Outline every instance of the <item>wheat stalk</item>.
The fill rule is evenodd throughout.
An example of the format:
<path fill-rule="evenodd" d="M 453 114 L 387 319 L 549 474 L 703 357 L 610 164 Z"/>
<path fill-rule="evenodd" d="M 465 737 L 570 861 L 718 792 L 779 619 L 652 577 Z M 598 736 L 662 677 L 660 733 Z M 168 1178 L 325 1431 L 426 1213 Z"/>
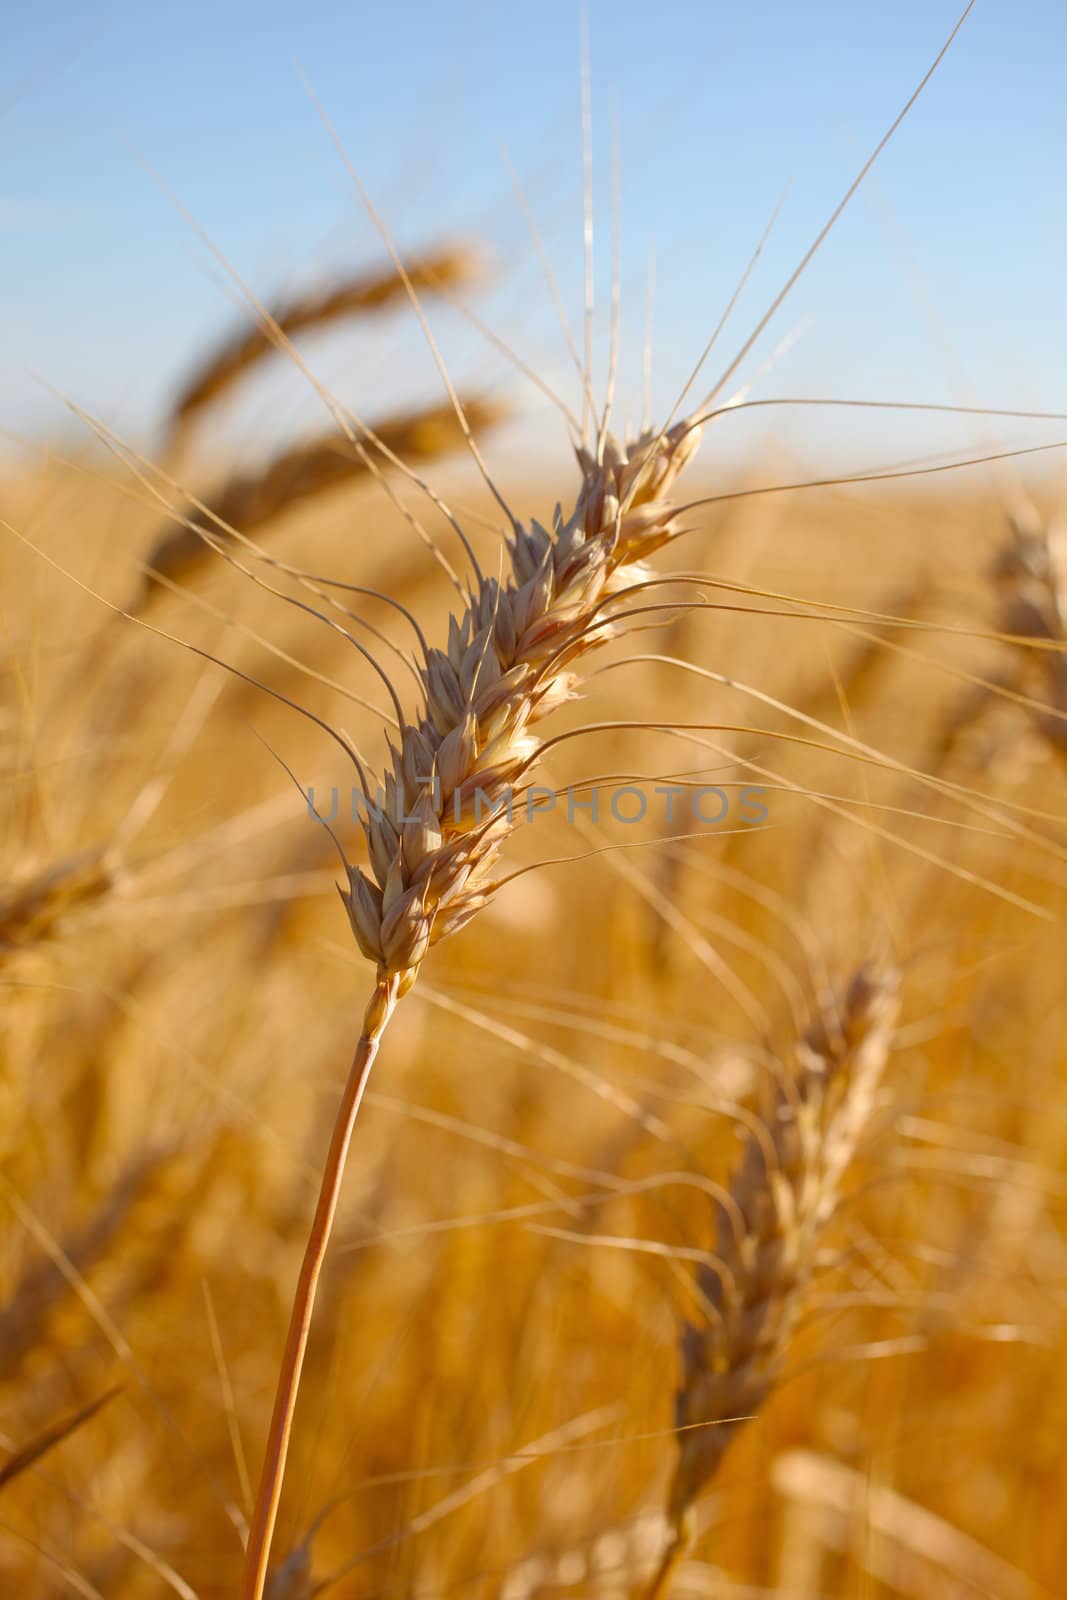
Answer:
<path fill-rule="evenodd" d="M 748 1138 L 717 1223 L 714 1261 L 698 1268 L 696 1287 L 708 1315 L 702 1324 L 685 1323 L 681 1344 L 681 1378 L 675 1406 L 679 1453 L 667 1499 L 672 1536 L 649 1592 L 649 1600 L 664 1593 L 670 1577 L 691 1539 L 693 1505 L 715 1474 L 736 1433 L 759 1412 L 775 1386 L 816 1268 L 817 1251 L 838 1203 L 843 1178 L 870 1117 L 891 1043 L 897 1010 L 895 975 L 862 970 L 854 975 L 839 1006 L 827 1006 L 796 1047 L 795 1060 L 768 1088 L 762 1119 Z"/>
<path fill-rule="evenodd" d="M 515 523 L 506 547 L 510 571 L 504 581 L 484 577 L 472 555 L 475 577 L 464 612 L 450 618 L 446 649 L 424 647 L 420 672 L 425 702 L 416 718 L 407 719 L 398 704 L 399 748 L 393 748 L 382 795 L 373 792 L 362 762 L 354 756 L 366 807 L 363 820 L 370 872 L 345 863 L 349 885 L 341 893 L 359 949 L 377 966 L 377 978 L 336 1122 L 294 1301 L 247 1554 L 242 1592 L 246 1600 L 262 1599 L 316 1287 L 331 1229 L 352 1129 L 379 1044 L 397 1001 L 412 987 L 428 948 L 470 921 L 500 887 L 490 873 L 502 845 L 520 821 L 511 802 L 539 755 L 538 722 L 574 694 L 578 662 L 615 633 L 625 616 L 626 596 L 643 582 L 643 561 L 676 532 L 669 494 L 698 445 L 700 429 L 681 421 L 663 432 L 646 432 L 626 447 L 603 434 L 596 453 L 578 450 L 583 482 L 569 518 L 558 508 L 551 528 Z"/>

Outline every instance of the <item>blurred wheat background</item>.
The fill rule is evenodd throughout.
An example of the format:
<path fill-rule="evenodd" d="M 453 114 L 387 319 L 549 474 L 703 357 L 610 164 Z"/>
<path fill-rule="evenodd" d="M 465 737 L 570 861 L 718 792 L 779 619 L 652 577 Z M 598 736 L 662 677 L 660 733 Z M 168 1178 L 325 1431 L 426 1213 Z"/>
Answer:
<path fill-rule="evenodd" d="M 275 1546 L 271 1600 L 646 1595 L 1039 1599 L 1063 1594 L 1067 1327 L 1067 943 L 1067 563 L 1055 451 L 1065 421 L 781 409 L 713 420 L 681 499 L 696 504 L 658 569 L 701 575 L 607 649 L 552 731 L 598 728 L 553 747 L 540 780 L 601 804 L 539 814 L 508 849 L 513 879 L 465 930 L 433 952 L 388 1033 L 360 1118 L 316 1311 Z M 369 376 L 422 334 L 381 237 L 297 284 L 228 278 L 225 237 L 211 268 L 236 300 L 163 376 L 154 433 L 78 382 L 74 408 L 0 459 L 0 1097 L 0 1590 L 16 1598 L 235 1595 L 286 1322 L 329 1133 L 372 975 L 337 900 L 337 853 L 298 788 L 310 789 L 357 860 L 362 847 L 336 743 L 292 702 L 382 758 L 389 710 L 382 685 L 328 617 L 347 606 L 410 704 L 408 611 L 442 645 L 456 594 L 426 541 L 463 566 L 454 532 L 398 464 L 414 469 L 460 517 L 486 573 L 498 570 L 502 520 L 441 384 L 377 385 Z M 897 995 L 857 1150 L 804 1258 L 774 1380 L 713 1417 L 696 1377 L 739 1371 L 715 1297 L 753 1265 L 724 1217 L 763 1227 L 739 1186 L 751 1155 L 777 1221 L 814 1068 L 852 1049 L 848 996 L 869 980 Z M 451 368 L 472 430 L 511 509 L 546 522 L 579 488 L 573 457 L 552 446 L 548 399 L 498 345 Z M 501 254 L 491 229 L 455 231 L 420 193 L 402 253 L 424 315 L 481 340 L 467 313 L 509 345 L 522 317 L 493 318 L 519 269 L 552 311 L 533 238 Z M 872 389 L 856 360 L 842 383 L 782 381 L 799 305 L 728 390 L 735 399 L 834 394 L 1055 412 L 1044 389 Z M 302 365 L 383 443 L 353 445 L 332 414 L 271 405 Z M 723 308 L 707 303 L 687 344 L 664 312 L 653 317 L 652 356 L 683 382 Z M 670 1560 L 678 1473 L 721 1428 L 729 1447 L 691 1496 L 684 1544 Z M 581 215 L 548 236 L 580 345 Z M 516 349 L 538 380 L 582 404 L 557 333 Z M 625 322 L 633 416 L 640 410 L 645 263 Z M 923 36 L 886 102 L 888 122 L 942 41 Z M 610 225 L 599 245 L 598 359 L 610 328 Z M 730 805 L 718 823 L 693 815 L 692 785 L 721 788 Z M 611 809 L 620 782 L 654 798 L 636 824 Z M 708 383 L 763 310 L 757 299 L 712 363 Z M 575 118 L 560 149 L 577 171 L 582 133 Z M 755 788 L 766 815 L 741 817 L 739 794 Z"/>

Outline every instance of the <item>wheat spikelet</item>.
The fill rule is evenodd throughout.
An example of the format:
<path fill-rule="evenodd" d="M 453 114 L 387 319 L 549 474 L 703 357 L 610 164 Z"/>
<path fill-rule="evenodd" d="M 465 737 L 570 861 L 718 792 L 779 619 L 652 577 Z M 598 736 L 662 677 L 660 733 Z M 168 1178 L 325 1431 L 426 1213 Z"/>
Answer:
<path fill-rule="evenodd" d="M 211 499 L 212 518 L 205 523 L 212 540 L 225 545 L 233 543 L 223 528 L 231 527 L 246 535 L 259 531 L 293 505 L 371 474 L 374 465 L 367 451 L 334 434 L 297 445 L 277 456 L 259 472 L 231 477 Z M 130 608 L 136 615 L 165 591 L 157 578 L 187 581 L 211 563 L 212 544 L 188 523 L 205 520 L 195 507 L 188 507 L 183 522 L 158 534 L 145 559 L 147 570 L 140 592 Z M 452 407 L 440 406 L 388 417 L 375 427 L 375 437 L 382 449 L 409 463 L 431 460 L 455 450 L 464 439 Z M 503 404 L 473 397 L 462 401 L 471 427 L 485 430 L 499 423 L 506 414 Z"/>
<path fill-rule="evenodd" d="M 722 1210 L 716 1232 L 716 1265 L 699 1268 L 696 1285 L 709 1314 L 704 1324 L 686 1323 L 681 1342 L 681 1380 L 675 1403 L 679 1453 L 667 1501 L 673 1536 L 651 1593 L 662 1593 L 672 1568 L 688 1544 L 693 1504 L 714 1475 L 737 1432 L 761 1409 L 776 1382 L 816 1266 L 816 1254 L 839 1199 L 842 1179 L 870 1117 L 891 1041 L 897 1009 L 895 976 L 860 970 L 852 979 L 839 1007 L 828 1006 L 796 1047 L 795 1062 L 769 1089 L 760 1136 L 751 1133 L 730 1185 L 730 1205 Z"/>
<path fill-rule="evenodd" d="M 406 298 L 407 292 L 402 276 L 391 267 L 367 273 L 273 306 L 263 324 L 238 332 L 210 355 L 185 386 L 174 403 L 171 416 L 172 437 L 184 432 L 200 412 L 274 349 L 271 333 L 277 330 L 288 336 L 330 323 L 347 316 L 378 312 Z M 456 245 L 440 249 L 408 263 L 406 273 L 417 289 L 431 291 L 462 286 L 479 276 L 480 266 L 478 254 L 470 245 Z"/>

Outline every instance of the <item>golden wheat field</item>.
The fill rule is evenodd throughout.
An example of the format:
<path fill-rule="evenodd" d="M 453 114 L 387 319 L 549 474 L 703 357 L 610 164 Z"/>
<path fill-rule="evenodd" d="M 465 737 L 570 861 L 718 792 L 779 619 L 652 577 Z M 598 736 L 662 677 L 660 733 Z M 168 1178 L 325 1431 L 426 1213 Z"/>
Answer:
<path fill-rule="evenodd" d="M 371 347 L 389 316 L 430 328 L 441 305 L 480 308 L 482 244 L 427 220 L 420 254 L 394 255 L 389 236 L 339 279 L 272 301 L 250 296 L 214 348 L 190 350 L 164 437 L 149 446 L 78 404 L 65 432 L 0 461 L 0 1219 L 0 1595 L 98 1600 L 659 1599 L 1051 1600 L 1064 1594 L 1067 1480 L 1067 562 L 1049 420 L 972 409 L 970 447 L 952 451 L 913 413 L 910 456 L 839 474 L 799 456 L 767 410 L 759 454 L 736 463 L 718 445 L 743 394 L 716 382 L 725 346 L 674 410 L 645 424 L 610 419 L 611 371 L 571 386 L 553 471 L 522 457 L 522 384 L 491 390 L 450 376 L 414 405 L 357 416 L 321 386 L 301 335 L 330 339 L 357 321 Z M 224 428 L 233 397 L 288 362 L 324 399 L 317 431 L 242 454 Z"/>

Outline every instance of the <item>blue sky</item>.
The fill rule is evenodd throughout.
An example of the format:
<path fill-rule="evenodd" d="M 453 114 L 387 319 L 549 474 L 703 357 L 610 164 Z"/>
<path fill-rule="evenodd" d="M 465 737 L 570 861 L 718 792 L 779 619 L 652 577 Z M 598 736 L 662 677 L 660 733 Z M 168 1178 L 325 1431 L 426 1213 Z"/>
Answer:
<path fill-rule="evenodd" d="M 477 307 L 538 371 L 575 393 L 573 374 L 500 153 L 505 146 L 527 188 L 577 331 L 582 286 L 578 4 L 547 0 L 535 7 L 477 0 L 401 6 L 189 0 L 180 5 L 54 3 L 8 9 L 0 28 L 0 427 L 19 436 L 71 431 L 50 384 L 141 442 L 150 441 L 167 399 L 210 339 L 234 322 L 233 287 L 159 183 L 169 186 L 256 292 L 267 297 L 381 258 L 382 250 L 300 75 L 305 74 L 403 249 L 471 231 L 486 239 L 495 273 Z M 600 321 L 599 374 L 603 378 L 610 265 L 613 124 L 620 149 L 624 329 L 621 416 L 638 410 L 647 258 L 656 255 L 654 396 L 668 408 L 787 184 L 786 206 L 720 350 L 725 357 L 743 338 L 936 53 L 957 15 L 943 0 L 774 0 L 734 6 L 590 0 Z M 980 0 L 943 67 L 744 371 L 759 393 L 949 400 L 1067 410 L 1067 12 L 1057 0 Z M 439 389 L 416 329 L 398 320 L 310 348 L 326 379 L 364 415 Z M 746 425 L 773 432 L 801 457 L 847 433 L 867 463 L 890 431 L 903 454 L 974 445 L 975 433 L 951 423 L 912 428 L 764 411 Z M 248 442 L 324 420 L 295 373 L 276 371 L 239 406 L 234 426 Z M 513 392 L 541 427 L 548 411 L 456 316 L 437 314 L 443 347 L 461 382 Z M 1010 444 L 1055 435 L 1018 422 L 996 433 Z M 761 372 L 783 339 L 790 349 Z"/>

